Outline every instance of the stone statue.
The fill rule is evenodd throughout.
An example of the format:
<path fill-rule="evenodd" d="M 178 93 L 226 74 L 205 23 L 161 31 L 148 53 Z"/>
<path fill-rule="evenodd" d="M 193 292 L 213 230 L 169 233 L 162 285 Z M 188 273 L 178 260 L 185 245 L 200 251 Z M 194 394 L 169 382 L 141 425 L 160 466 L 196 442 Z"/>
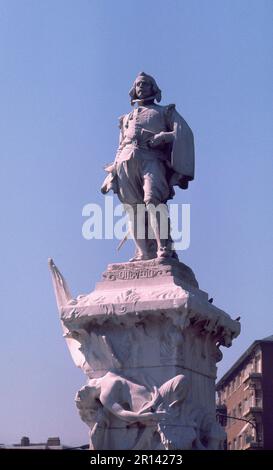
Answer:
<path fill-rule="evenodd" d="M 190 449 L 194 448 L 199 450 L 212 449 L 221 449 L 225 434 L 215 420 L 212 414 L 194 406 L 189 396 L 189 380 L 181 373 L 159 386 L 147 387 L 129 379 L 124 375 L 109 371 L 102 377 L 89 380 L 87 385 L 81 388 L 76 395 L 76 402 L 81 418 L 90 428 L 90 449 L 106 450 L 113 447 L 113 441 L 116 441 L 116 447 L 122 445 L 123 449 L 139 450 L 144 449 L 169 450 Z"/>
<path fill-rule="evenodd" d="M 194 151 L 193 134 L 187 123 L 177 112 L 174 103 L 163 107 L 153 101 L 161 102 L 161 91 L 153 78 L 142 71 L 137 77 L 130 92 L 131 104 L 136 106 L 133 111 L 120 117 L 120 140 L 115 161 L 105 168 L 108 173 L 101 189 L 104 194 L 111 190 L 117 193 L 127 212 L 130 233 L 136 243 L 136 255 L 129 261 L 136 261 L 157 258 L 178 258 L 172 247 L 172 240 L 170 234 L 170 224 L 166 202 L 174 196 L 174 186 L 176 185 L 187 190 L 188 182 L 194 179 Z M 144 205 L 146 209 L 146 219 L 143 219 L 141 228 L 138 207 Z"/>
<path fill-rule="evenodd" d="M 120 142 L 115 161 L 107 167 L 108 174 L 102 186 L 103 193 L 113 190 L 118 196 L 128 214 L 129 228 L 136 245 L 136 253 L 131 263 L 109 264 L 93 291 L 73 298 L 64 278 L 51 258 L 49 263 L 64 336 L 73 361 L 88 377 L 86 385 L 79 390 L 76 396 L 76 404 L 81 418 L 89 428 L 90 450 L 176 450 L 193 449 L 198 450 L 223 449 L 226 434 L 216 421 L 215 396 L 216 363 L 223 357 L 219 346 L 230 347 L 233 339 L 240 334 L 240 323 L 210 302 L 208 293 L 201 290 L 191 268 L 179 262 L 173 249 L 167 203 L 174 196 L 174 185 L 186 189 L 194 176 L 194 152 L 193 135 L 188 125 L 175 109 L 174 105 L 160 106 L 161 93 L 154 79 L 142 72 L 137 77 L 130 92 L 132 106 L 136 104 L 136 109 L 120 118 Z"/>
<path fill-rule="evenodd" d="M 108 449 L 114 433 L 117 437 L 117 429 L 119 429 L 118 440 L 123 442 L 123 448 L 132 449 L 147 449 L 151 448 L 168 449 L 191 448 L 193 442 L 196 438 L 195 422 L 188 418 L 184 408 L 184 418 L 181 420 L 181 405 L 185 400 L 188 393 L 189 385 L 184 375 L 178 375 L 168 381 L 158 388 L 154 386 L 152 390 L 129 379 L 122 375 L 109 371 L 101 378 L 89 380 L 87 385 L 81 388 L 76 396 L 76 402 L 81 418 L 90 428 L 90 448 L 97 449 Z"/>
<path fill-rule="evenodd" d="M 119 441 L 122 439 L 124 448 L 130 449 L 135 448 L 141 448 L 145 443 L 148 449 L 158 420 L 164 419 L 166 412 L 163 410 L 152 409 L 156 395 L 155 391 L 150 392 L 146 387 L 113 372 L 111 370 L 102 377 L 97 379 L 90 379 L 87 385 L 82 388 L 76 395 L 76 402 L 81 418 L 90 428 L 90 448 L 97 449 L 108 449 L 111 445 L 112 439 L 116 437 Z M 117 436 L 117 428 L 119 431 L 119 436 Z M 110 431 L 114 429 L 114 433 Z"/>

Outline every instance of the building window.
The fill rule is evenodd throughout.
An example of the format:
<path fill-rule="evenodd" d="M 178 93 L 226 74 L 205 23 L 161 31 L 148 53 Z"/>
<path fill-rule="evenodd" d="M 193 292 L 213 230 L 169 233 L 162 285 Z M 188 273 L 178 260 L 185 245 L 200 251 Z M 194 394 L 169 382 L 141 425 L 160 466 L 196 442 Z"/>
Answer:
<path fill-rule="evenodd" d="M 256 429 L 256 440 L 259 444 L 260 443 L 263 441 L 263 428 L 262 423 L 258 423 Z"/>
<path fill-rule="evenodd" d="M 244 400 L 243 410 L 244 414 L 247 410 L 248 408 L 248 399 L 247 396 Z"/>
<path fill-rule="evenodd" d="M 250 373 L 251 373 L 253 369 L 253 365 L 252 361 L 248 363 L 246 367 L 246 371 L 245 376 L 248 377 Z"/>
<path fill-rule="evenodd" d="M 230 384 L 230 396 L 233 392 L 233 381 L 231 381 Z"/>
<path fill-rule="evenodd" d="M 247 432 L 244 432 L 243 435 L 243 446 L 245 447 L 246 446 L 248 442 L 247 435 L 248 435 Z"/>
<path fill-rule="evenodd" d="M 235 418 L 236 418 L 236 409 L 235 407 L 232 411 L 232 417 Z M 232 422 L 233 424 L 237 422 L 236 421 L 235 419 L 232 419 Z"/>
<path fill-rule="evenodd" d="M 231 420 L 229 416 L 227 419 L 227 423 L 226 427 L 229 428 L 231 424 Z"/>
<path fill-rule="evenodd" d="M 255 401 L 254 405 L 255 407 L 259 407 L 262 408 L 262 390 L 256 389 L 255 392 Z"/>
<path fill-rule="evenodd" d="M 246 446 L 250 444 L 254 439 L 253 440 L 253 435 L 252 431 L 249 430 L 245 432 L 244 437 L 244 441 Z"/>
<path fill-rule="evenodd" d="M 257 373 L 261 373 L 261 354 L 257 354 L 254 359 L 254 371 Z"/>
<path fill-rule="evenodd" d="M 238 417 L 240 418 L 242 415 L 242 405 L 241 401 L 238 405 Z"/>
<path fill-rule="evenodd" d="M 237 445 L 238 450 L 241 450 L 242 448 L 242 437 L 240 434 L 238 437 L 238 447 Z"/>

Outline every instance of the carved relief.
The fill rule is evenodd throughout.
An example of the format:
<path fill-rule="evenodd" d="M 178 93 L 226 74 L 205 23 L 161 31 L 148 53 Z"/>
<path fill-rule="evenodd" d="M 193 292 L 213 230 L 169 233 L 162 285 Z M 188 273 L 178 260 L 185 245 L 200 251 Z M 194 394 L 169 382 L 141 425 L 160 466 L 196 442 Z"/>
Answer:
<path fill-rule="evenodd" d="M 90 448 L 96 450 L 105 450 L 114 448 L 140 450 L 147 449 L 165 449 L 169 450 L 190 449 L 218 449 L 223 448 L 225 434 L 215 420 L 212 414 L 199 407 L 195 407 L 189 396 L 190 385 L 188 379 L 182 374 L 176 376 L 158 387 L 149 388 L 131 380 L 124 376 L 109 371 L 101 378 L 89 380 L 88 384 L 78 391 L 76 398 L 76 402 L 81 418 L 90 427 Z"/>
<path fill-rule="evenodd" d="M 187 448 L 191 448 L 192 444 L 196 437 L 196 433 L 193 422 L 186 418 L 185 409 L 182 423 L 180 417 L 180 408 L 188 393 L 189 386 L 185 376 L 179 375 L 168 381 L 160 387 L 155 387 L 150 390 L 144 386 L 128 379 L 123 375 L 118 375 L 112 372 L 108 372 L 102 378 L 89 380 L 88 384 L 77 393 L 76 402 L 81 418 L 90 428 L 90 448 L 96 450 L 113 449 L 113 439 L 119 444 L 117 448 L 128 449 L 148 449 L 153 448 L 157 439 L 157 449 L 170 449 Z M 115 435 L 110 432 L 115 429 Z"/>
<path fill-rule="evenodd" d="M 216 372 L 216 362 L 221 359 L 220 345 L 230 346 L 232 339 L 239 334 L 240 326 L 226 314 L 207 302 L 205 294 L 197 289 L 188 289 L 175 280 L 175 276 L 196 287 L 193 273 L 177 262 L 162 264 L 152 261 L 136 262 L 130 270 L 128 265 L 110 265 L 105 278 L 92 293 L 72 299 L 64 279 L 54 264 L 50 264 L 64 335 L 73 360 L 89 377 L 88 384 L 77 393 L 76 403 L 82 418 L 90 429 L 90 444 L 93 449 L 221 449 L 225 434 L 215 421 L 214 411 L 214 384 Z M 108 276 L 113 275 L 114 283 L 110 282 Z M 167 280 L 166 284 L 161 280 L 165 275 Z"/>
<path fill-rule="evenodd" d="M 182 287 L 176 287 L 172 288 L 163 288 L 155 290 L 152 291 L 151 294 L 150 293 L 152 299 L 170 299 L 183 298 L 183 290 L 180 288 Z"/>
<path fill-rule="evenodd" d="M 173 325 L 172 321 L 170 319 L 164 323 L 164 328 L 160 340 L 160 359 L 162 364 L 170 364 L 174 362 L 182 364 L 183 360 L 183 348 L 184 344 L 182 335 L 180 329 Z"/>

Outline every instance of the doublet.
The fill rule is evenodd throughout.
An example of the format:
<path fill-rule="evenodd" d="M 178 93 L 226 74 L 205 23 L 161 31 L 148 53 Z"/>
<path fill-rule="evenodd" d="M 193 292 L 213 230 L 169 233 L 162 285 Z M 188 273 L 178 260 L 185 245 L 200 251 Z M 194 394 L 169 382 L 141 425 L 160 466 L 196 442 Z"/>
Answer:
<path fill-rule="evenodd" d="M 167 159 L 166 149 L 159 147 L 153 149 L 148 147 L 148 142 L 152 136 L 161 132 L 167 132 L 172 130 L 171 126 L 170 117 L 171 112 L 174 108 L 174 105 L 162 106 L 151 104 L 153 105 L 139 106 L 130 113 L 125 115 L 120 118 L 120 143 L 116 157 L 116 162 L 119 163 L 132 158 L 150 160 L 158 159 L 163 160 Z"/>
<path fill-rule="evenodd" d="M 119 145 L 114 163 L 108 166 L 107 170 L 109 173 L 104 182 L 102 188 L 103 193 L 113 190 L 122 202 L 129 204 L 141 203 L 152 200 L 156 202 L 165 202 L 173 197 L 175 185 L 187 190 L 189 181 L 194 179 L 194 143 L 192 131 L 184 119 L 177 113 L 174 103 L 163 107 L 153 103 L 152 104 L 140 105 L 131 112 L 122 116 L 119 121 L 120 133 Z M 173 143 L 164 143 L 152 148 L 148 144 L 154 135 L 161 133 L 173 133 Z"/>
<path fill-rule="evenodd" d="M 115 160 L 116 164 L 118 193 L 119 199 L 126 204 L 153 203 L 165 202 L 170 196 L 171 189 L 166 178 L 166 166 L 164 162 L 168 159 L 168 154 L 166 145 L 153 148 L 148 147 L 148 142 L 152 136 L 161 132 L 166 132 L 172 130 L 168 124 L 168 115 L 171 110 L 168 106 L 164 107 L 154 104 L 145 106 L 139 106 L 130 113 L 120 118 L 120 143 Z"/>

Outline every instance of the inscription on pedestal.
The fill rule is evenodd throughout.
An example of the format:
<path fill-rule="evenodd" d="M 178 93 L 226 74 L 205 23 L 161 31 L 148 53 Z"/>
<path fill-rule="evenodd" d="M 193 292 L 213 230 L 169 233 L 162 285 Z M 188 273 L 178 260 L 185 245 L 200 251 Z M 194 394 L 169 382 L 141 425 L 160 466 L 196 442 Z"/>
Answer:
<path fill-rule="evenodd" d="M 156 278 L 158 277 L 173 276 L 184 281 L 193 286 L 198 288 L 198 284 L 192 270 L 187 266 L 179 261 L 170 259 L 169 259 L 157 261 L 157 259 L 130 263 L 109 264 L 107 269 L 102 276 L 104 281 L 125 281 Z"/>
<path fill-rule="evenodd" d="M 103 279 L 112 281 L 119 280 L 128 280 L 148 278 L 152 278 L 163 275 L 166 276 L 171 274 L 171 271 L 167 269 L 168 270 L 158 269 L 147 269 L 144 268 L 140 269 L 126 269 L 120 270 L 108 271 L 103 274 Z"/>

